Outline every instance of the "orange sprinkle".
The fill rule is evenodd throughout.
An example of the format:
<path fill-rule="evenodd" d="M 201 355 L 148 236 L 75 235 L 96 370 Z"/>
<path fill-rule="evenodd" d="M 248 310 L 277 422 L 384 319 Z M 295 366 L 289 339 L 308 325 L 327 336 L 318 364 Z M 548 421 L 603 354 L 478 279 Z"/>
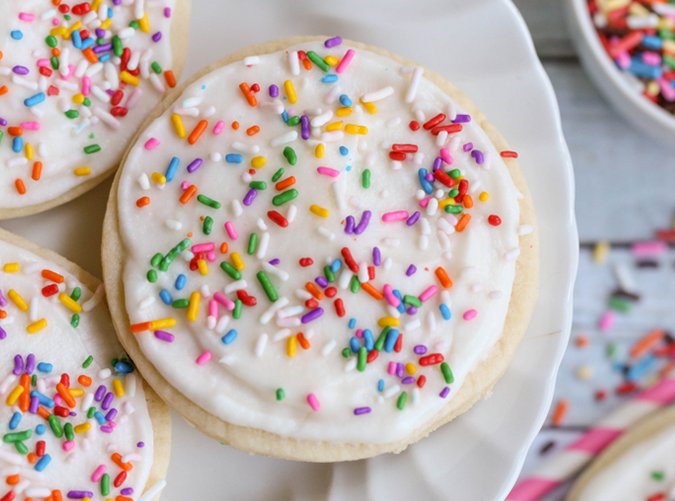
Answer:
<path fill-rule="evenodd" d="M 152 329 L 152 322 L 141 322 L 143 323 L 132 324 L 130 327 L 131 332 L 137 333 Z"/>
<path fill-rule="evenodd" d="M 133 499 L 125 496 L 119 495 L 115 497 L 115 501 L 134 501 Z"/>
<path fill-rule="evenodd" d="M 205 219 L 205 217 L 204 216 L 200 216 L 200 221 L 204 221 Z"/>
<path fill-rule="evenodd" d="M 252 136 L 259 132 L 260 131 L 260 127 L 256 125 L 255 125 L 246 130 L 247 134 L 247 135 Z"/>
<path fill-rule="evenodd" d="M 6 479 L 6 483 L 9 485 L 14 485 L 20 482 L 20 477 L 17 473 L 16 475 L 12 475 L 7 477 Z"/>
<path fill-rule="evenodd" d="M 630 353 L 631 357 L 639 358 L 660 341 L 662 340 L 665 335 L 664 331 L 659 329 L 655 329 L 639 340 L 632 346 Z"/>
<path fill-rule="evenodd" d="M 570 406 L 569 400 L 565 399 L 560 399 L 557 404 L 552 417 L 552 426 L 561 426 L 562 422 L 566 416 L 569 409 L 569 404 Z"/>
<path fill-rule="evenodd" d="M 588 336 L 584 335 L 585 334 L 581 334 L 576 337 L 575 342 L 578 347 L 583 348 L 584 348 L 590 344 L 590 340 L 589 340 Z"/>
<path fill-rule="evenodd" d="M 8 87 L 6 85 L 2 85 L 4 86 L 0 87 L 0 95 L 3 95 L 7 93 L 8 91 Z"/>
<path fill-rule="evenodd" d="M 193 144 L 197 141 L 204 131 L 208 125 L 208 120 L 201 120 L 197 125 L 189 136 L 188 139 L 189 144 Z"/>
<path fill-rule="evenodd" d="M 112 461 L 125 471 L 127 472 L 131 470 L 134 466 L 130 463 L 124 463 L 121 461 L 122 457 L 119 453 L 114 453 L 111 457 Z"/>
<path fill-rule="evenodd" d="M 56 57 L 58 57 L 60 54 L 60 50 L 57 48 L 53 48 L 52 51 L 52 55 Z"/>
<path fill-rule="evenodd" d="M 33 463 L 37 462 L 37 458 L 36 454 L 31 452 L 27 456 L 27 458 L 30 464 L 35 464 Z"/>
<path fill-rule="evenodd" d="M 190 238 L 192 238 L 193 234 L 193 232 L 190 232 L 186 235 Z"/>
<path fill-rule="evenodd" d="M 297 333 L 296 337 L 302 348 L 306 350 L 310 348 L 310 344 L 308 340 L 305 338 L 303 332 L 298 332 L 300 333 Z"/>
<path fill-rule="evenodd" d="M 306 70 L 310 70 L 312 69 L 312 65 L 309 59 L 305 58 L 303 61 L 303 65 Z"/>
<path fill-rule="evenodd" d="M 239 87 L 247 100 L 249 104 L 249 105 L 253 107 L 257 105 L 257 101 L 250 88 L 246 82 L 244 82 L 239 85 Z"/>
<path fill-rule="evenodd" d="M 220 251 L 222 254 L 226 254 L 228 251 L 228 244 L 227 242 L 223 242 L 220 247 Z"/>
<path fill-rule="evenodd" d="M 58 6 L 61 2 L 61 0 L 52 0 L 52 4 L 56 6 Z"/>
<path fill-rule="evenodd" d="M 62 501 L 62 495 L 60 490 L 53 490 L 52 492 L 52 496 L 54 500 L 55 501 Z"/>
<path fill-rule="evenodd" d="M 472 208 L 474 204 L 471 196 L 467 194 L 465 194 L 463 198 L 463 203 L 465 208 Z"/>
<path fill-rule="evenodd" d="M 98 63 L 98 58 L 91 48 L 88 48 L 82 51 L 82 52 L 89 61 L 94 65 L 97 61 Z"/>
<path fill-rule="evenodd" d="M 13 127 L 8 127 L 7 132 L 12 136 L 20 136 L 23 134 L 23 130 L 21 127 L 15 126 Z"/>
<path fill-rule="evenodd" d="M 186 204 L 194 195 L 197 191 L 197 190 L 196 186 L 192 185 L 183 193 L 183 194 L 179 199 L 181 203 Z"/>
<path fill-rule="evenodd" d="M 375 287 L 368 282 L 366 282 L 361 284 L 361 287 L 369 294 L 374 298 L 377 300 L 381 300 L 384 297 L 382 293 L 378 291 Z"/>
<path fill-rule="evenodd" d="M 471 219 L 471 215 L 464 213 L 466 214 L 463 214 L 459 221 L 456 225 L 455 228 L 457 232 L 462 232 L 465 228 Z"/>
<path fill-rule="evenodd" d="M 443 267 L 438 267 L 435 271 L 435 273 L 441 284 L 445 289 L 452 287 L 453 283 L 447 274 L 446 269 L 445 271 Z"/>
<path fill-rule="evenodd" d="M 91 385 L 92 381 L 93 380 L 89 377 L 84 375 L 80 375 L 78 378 L 78 382 L 82 385 L 86 387 L 88 387 Z"/>
<path fill-rule="evenodd" d="M 57 273 L 47 269 L 43 269 L 41 273 L 41 276 L 46 279 L 52 281 L 56 283 L 61 283 L 64 281 L 64 277 L 61 275 Z"/>
<path fill-rule="evenodd" d="M 38 162 L 35 162 L 33 167 L 32 176 L 31 176 L 33 180 L 38 181 L 40 180 L 42 170 L 42 166 L 43 166 L 41 162 L 37 161 Z"/>
<path fill-rule="evenodd" d="M 57 391 L 64 401 L 70 408 L 74 408 L 76 404 L 75 400 L 63 383 L 58 383 L 56 386 Z"/>
<path fill-rule="evenodd" d="M 661 369 L 659 373 L 661 377 L 665 377 L 671 374 L 671 373 L 675 367 L 675 361 L 670 361 Z"/>
<path fill-rule="evenodd" d="M 306 287 L 307 291 L 311 293 L 317 300 L 322 300 L 324 296 L 323 295 L 312 282 L 307 282 Z"/>
<path fill-rule="evenodd" d="M 49 416 L 51 415 L 44 407 L 40 406 L 38 409 L 37 414 L 44 418 L 46 420 L 48 420 Z"/>
<path fill-rule="evenodd" d="M 233 121 L 231 125 L 232 129 L 237 130 L 239 129 L 239 123 L 237 121 Z"/>
<path fill-rule="evenodd" d="M 26 189 L 24 184 L 22 180 L 21 179 L 17 179 L 15 182 L 16 188 L 18 192 L 18 193 L 22 195 L 26 193 Z"/>
<path fill-rule="evenodd" d="M 176 85 L 176 80 L 174 75 L 172 71 L 168 70 L 164 72 L 165 79 L 167 83 L 167 84 L 170 88 L 174 88 Z"/>
<path fill-rule="evenodd" d="M 20 379 L 20 385 L 24 387 L 24 391 L 19 398 L 19 407 L 23 412 L 27 412 L 29 408 L 30 404 L 30 398 L 29 394 L 30 386 L 31 379 L 29 375 L 24 373 Z"/>
<path fill-rule="evenodd" d="M 6 311 L 2 310 L 0 310 L 0 319 L 6 318 L 7 316 L 7 315 Z"/>
<path fill-rule="evenodd" d="M 293 175 L 289 177 L 276 183 L 275 187 L 278 191 L 282 191 L 296 183 L 296 180 Z"/>
<path fill-rule="evenodd" d="M 143 197 L 139 199 L 138 199 L 136 203 L 136 205 L 140 208 L 150 204 L 150 198 L 148 197 Z"/>

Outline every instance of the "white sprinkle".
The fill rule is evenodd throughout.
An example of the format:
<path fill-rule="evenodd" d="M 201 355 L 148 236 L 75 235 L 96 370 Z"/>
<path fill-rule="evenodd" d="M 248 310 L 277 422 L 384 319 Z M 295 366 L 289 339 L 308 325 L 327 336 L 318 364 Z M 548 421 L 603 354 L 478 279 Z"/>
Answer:
<path fill-rule="evenodd" d="M 223 357 L 217 362 L 224 364 L 225 365 L 231 365 L 235 362 L 236 358 L 234 355 L 227 355 Z"/>
<path fill-rule="evenodd" d="M 435 215 L 438 209 L 438 199 L 434 198 L 431 198 L 427 206 L 426 210 L 426 214 L 430 216 L 431 216 Z"/>
<path fill-rule="evenodd" d="M 412 403 L 414 406 L 418 406 L 421 402 L 420 391 L 419 387 L 414 387 L 411 392 L 411 399 Z"/>
<path fill-rule="evenodd" d="M 293 222 L 297 214 L 297 208 L 298 207 L 293 204 L 291 204 L 288 209 L 286 217 L 287 221 L 288 220 L 289 224 Z"/>
<path fill-rule="evenodd" d="M 266 271 L 274 275 L 283 281 L 287 281 L 290 277 L 289 273 L 286 272 L 271 264 L 267 262 L 262 262 L 262 268 Z"/>
<path fill-rule="evenodd" d="M 371 151 L 372 152 L 367 153 L 366 157 L 365 158 L 365 166 L 369 168 L 370 167 L 371 167 L 375 164 L 376 158 L 376 153 Z"/>
<path fill-rule="evenodd" d="M 371 102 L 375 102 L 381 100 L 394 94 L 394 90 L 392 86 L 388 86 L 375 91 L 366 93 L 361 96 L 361 100 L 365 103 Z"/>
<path fill-rule="evenodd" d="M 344 369 L 346 373 L 355 369 L 357 364 L 357 358 L 355 357 L 351 357 L 345 364 Z"/>
<path fill-rule="evenodd" d="M 326 356 L 333 350 L 336 345 L 336 341 L 334 340 L 329 340 L 323 347 L 321 351 L 322 355 Z"/>
<path fill-rule="evenodd" d="M 424 153 L 417 151 L 419 152 L 414 153 L 413 156 L 413 163 L 416 165 L 422 165 L 422 164 L 424 160 Z"/>
<path fill-rule="evenodd" d="M 139 177 L 138 180 L 139 186 L 140 184 L 141 189 L 145 190 L 149 190 L 150 188 L 150 184 L 149 179 L 146 173 L 142 173 Z"/>
<path fill-rule="evenodd" d="M 112 372 L 110 369 L 106 368 L 98 372 L 98 377 L 101 379 L 106 379 L 110 377 L 112 373 Z"/>
<path fill-rule="evenodd" d="M 387 237 L 382 240 L 382 241 L 385 246 L 394 247 L 398 247 L 400 244 L 400 239 L 392 237 Z"/>
<path fill-rule="evenodd" d="M 282 327 L 297 327 L 301 325 L 301 320 L 296 317 L 292 317 L 294 318 L 278 319 L 276 321 L 277 326 Z"/>
<path fill-rule="evenodd" d="M 210 160 L 215 162 L 219 162 L 222 158 L 222 155 L 218 152 L 211 152 L 209 155 Z"/>
<path fill-rule="evenodd" d="M 339 84 L 335 84 L 328 92 L 325 96 L 324 100 L 328 104 L 333 104 L 338 98 L 342 90 Z"/>
<path fill-rule="evenodd" d="M 270 141 L 270 146 L 275 147 L 295 141 L 297 139 L 298 135 L 297 131 L 292 130 L 274 138 Z"/>
<path fill-rule="evenodd" d="M 284 296 L 282 296 L 269 307 L 261 316 L 259 320 L 261 324 L 267 324 L 271 320 L 278 310 L 285 307 L 289 304 L 289 300 Z"/>
<path fill-rule="evenodd" d="M 321 114 L 311 119 L 310 124 L 313 127 L 321 127 L 327 123 L 333 118 L 333 112 L 330 108 Z"/>
<path fill-rule="evenodd" d="M 369 281 L 368 266 L 367 262 L 365 261 L 360 261 L 362 262 L 358 263 L 359 269 L 358 274 L 358 278 L 361 283 L 367 282 Z"/>
<path fill-rule="evenodd" d="M 312 328 L 310 328 L 306 330 L 304 334 L 305 338 L 308 340 L 312 338 L 314 334 L 314 329 Z"/>
<path fill-rule="evenodd" d="M 4 395 L 8 390 L 10 386 L 12 386 L 17 377 L 15 375 L 11 374 L 10 373 L 0 384 L 0 395 Z M 1 448 L 0 451 L 2 450 Z"/>
<path fill-rule="evenodd" d="M 421 320 L 418 318 L 415 319 L 410 321 L 404 324 L 403 325 L 403 332 L 410 332 L 420 327 L 421 325 Z"/>
<path fill-rule="evenodd" d="M 110 89 L 114 91 L 119 88 L 119 78 L 116 67 L 110 62 L 106 62 L 104 65 L 104 73 L 105 79 L 110 85 Z"/>
<path fill-rule="evenodd" d="M 14 167 L 24 165 L 28 163 L 28 160 L 24 157 L 14 157 L 16 158 L 9 159 L 6 163 L 7 167 Z"/>
<path fill-rule="evenodd" d="M 27 88 L 31 90 L 38 90 L 38 86 L 37 82 L 33 81 L 29 81 L 17 75 L 12 75 L 11 80 L 11 82 L 17 85 Z"/>
<path fill-rule="evenodd" d="M 627 266 L 622 263 L 618 263 L 614 268 L 614 273 L 617 280 L 621 289 L 627 292 L 635 292 L 637 289 L 636 283 Z"/>
<path fill-rule="evenodd" d="M 152 296 L 146 296 L 139 304 L 139 309 L 143 310 L 147 308 L 155 302 L 155 298 Z"/>
<path fill-rule="evenodd" d="M 267 226 L 265 222 L 262 218 L 258 218 L 256 221 L 256 224 L 261 231 L 265 231 L 267 230 Z"/>
<path fill-rule="evenodd" d="M 428 247 L 429 241 L 428 236 L 424 235 L 420 235 L 418 239 L 418 245 L 421 250 L 426 250 Z"/>
<path fill-rule="evenodd" d="M 78 90 L 78 85 L 72 82 L 57 79 L 57 80 L 54 81 L 54 85 L 59 88 L 65 90 L 74 91 Z"/>
<path fill-rule="evenodd" d="M 119 128 L 120 122 L 114 117 L 109 113 L 99 107 L 94 107 L 93 111 L 95 115 L 103 121 L 107 125 L 114 129 Z M 96 86 L 92 86 L 92 90 L 96 88 Z"/>
<path fill-rule="evenodd" d="M 38 312 L 39 314 L 38 307 L 38 297 L 33 297 L 30 299 L 29 306 L 29 316 L 30 322 L 36 322 L 38 319 Z"/>
<path fill-rule="evenodd" d="M 242 279 L 231 283 L 226 286 L 225 285 L 224 292 L 225 294 L 229 294 L 238 290 L 242 290 L 247 288 L 248 284 L 246 280 Z"/>
<path fill-rule="evenodd" d="M 138 501 L 150 501 L 156 497 L 165 487 L 167 483 L 165 479 L 159 480 L 148 489 L 142 496 L 138 498 Z"/>
<path fill-rule="evenodd" d="M 288 58 L 291 71 L 292 75 L 296 76 L 300 74 L 300 65 L 297 51 L 290 51 L 288 54 Z"/>
<path fill-rule="evenodd" d="M 295 289 L 295 294 L 297 298 L 303 300 L 307 300 L 312 299 L 313 296 L 307 291 L 303 289 Z"/>
<path fill-rule="evenodd" d="M 520 254 L 520 248 L 516 247 L 508 251 L 504 256 L 504 258 L 508 261 L 515 260 Z"/>
<path fill-rule="evenodd" d="M 180 230 L 182 227 L 182 223 L 178 221 L 174 220 L 166 219 L 165 224 L 169 229 L 176 230 Z"/>
<path fill-rule="evenodd" d="M 270 237 L 268 232 L 264 232 L 261 237 L 259 242 L 257 251 L 256 256 L 259 259 L 263 259 L 265 256 L 268 248 L 269 242 Z"/>
<path fill-rule="evenodd" d="M 294 306 L 288 307 L 278 311 L 277 316 L 280 319 L 288 318 L 291 317 L 296 316 L 304 312 L 305 307 L 301 305 L 297 305 L 299 306 Z"/>
<path fill-rule="evenodd" d="M 421 217 L 419 221 L 420 225 L 420 230 L 423 235 L 430 235 L 431 233 L 431 228 L 428 219 L 423 217 L 422 219 Z"/>
<path fill-rule="evenodd" d="M 260 149 L 259 146 L 255 145 L 247 145 L 240 142 L 235 142 L 231 145 L 232 149 L 233 149 L 239 152 L 244 153 L 252 153 L 250 154 L 258 153 Z"/>
<path fill-rule="evenodd" d="M 317 232 L 322 236 L 331 241 L 335 239 L 335 234 L 330 231 L 322 226 L 317 227 Z"/>
<path fill-rule="evenodd" d="M 389 304 L 387 304 L 387 310 L 389 314 L 389 316 L 391 316 L 395 318 L 400 318 L 401 313 L 398 310 L 398 309 Z"/>
<path fill-rule="evenodd" d="M 415 116 L 418 122 L 426 122 L 426 117 L 424 111 L 420 109 L 417 109 L 415 112 Z"/>
<path fill-rule="evenodd" d="M 39 269 L 40 269 L 41 265 L 37 262 L 33 262 L 23 266 L 22 270 L 24 274 L 28 275 L 31 274 Z"/>
<path fill-rule="evenodd" d="M 151 83 L 155 89 L 158 93 L 163 93 L 165 92 L 165 88 L 160 80 L 158 75 L 153 72 L 149 74 L 149 79 Z"/>
<path fill-rule="evenodd" d="M 215 326 L 215 332 L 218 334 L 224 334 L 228 324 L 230 320 L 230 316 L 226 315 L 222 315 L 218 320 Z"/>
<path fill-rule="evenodd" d="M 135 33 L 135 29 L 131 27 L 126 27 L 119 31 L 117 34 L 120 39 L 125 39 L 130 37 L 134 35 Z"/>
<path fill-rule="evenodd" d="M 266 346 L 268 340 L 268 336 L 265 332 L 258 337 L 258 338 L 256 342 L 254 351 L 256 356 L 260 357 L 262 356 Z"/>
<path fill-rule="evenodd" d="M 415 67 L 412 71 L 412 75 L 408 89 L 405 98 L 405 103 L 411 103 L 414 101 L 421 79 L 423 72 L 423 68 L 419 67 Z"/>
<path fill-rule="evenodd" d="M 344 137 L 344 132 L 341 130 L 337 130 L 335 131 L 325 132 L 321 134 L 320 139 L 321 137 L 321 141 L 330 142 L 334 142 L 342 140 Z"/>
<path fill-rule="evenodd" d="M 279 341 L 287 338 L 290 337 L 292 332 L 291 329 L 282 329 L 274 334 L 272 339 L 275 343 Z"/>
<path fill-rule="evenodd" d="M 346 204 L 344 196 L 344 184 L 339 181 L 334 181 L 331 183 L 331 187 L 334 198 L 339 211 L 343 214 L 347 209 Z"/>
<path fill-rule="evenodd" d="M 441 147 L 443 147 L 448 136 L 448 132 L 444 130 L 443 130 L 438 133 L 438 134 L 436 138 L 436 146 L 440 148 Z"/>
<path fill-rule="evenodd" d="M 210 106 L 206 108 L 202 114 L 203 117 L 207 118 L 214 115 L 216 111 L 216 109 L 214 106 Z"/>
<path fill-rule="evenodd" d="M 397 126 L 401 123 L 401 119 L 400 117 L 396 117 L 387 121 L 385 124 L 387 128 L 393 128 Z"/>
<path fill-rule="evenodd" d="M 195 117 L 199 116 L 200 112 L 198 108 L 194 107 L 185 107 L 177 105 L 173 107 L 173 112 L 176 114 L 183 116 L 188 116 Z"/>
<path fill-rule="evenodd" d="M 361 200 L 355 196 L 351 196 L 349 200 L 349 204 L 357 209 L 361 210 L 365 207 L 365 203 Z"/>
<path fill-rule="evenodd" d="M 392 160 L 390 163 L 391 169 L 395 171 L 399 170 L 402 168 L 402 164 L 400 161 L 396 160 Z"/>
<path fill-rule="evenodd" d="M 502 291 L 496 290 L 495 291 L 491 291 L 488 296 L 492 299 L 500 299 L 504 296 L 503 295 Z"/>
<path fill-rule="evenodd" d="M 534 230 L 534 226 L 530 224 L 522 224 L 524 225 L 520 225 L 517 229 L 517 235 L 519 236 L 523 236 L 532 233 Z"/>
<path fill-rule="evenodd" d="M 445 250 L 449 249 L 450 245 L 450 241 L 446 233 L 442 231 L 438 230 L 440 231 L 437 231 L 437 237 L 440 245 L 443 250 Z"/>
<path fill-rule="evenodd" d="M 470 291 L 473 293 L 476 293 L 482 291 L 483 287 L 483 286 L 479 284 L 475 284 L 470 287 Z"/>
<path fill-rule="evenodd" d="M 393 385 L 385 390 L 383 393 L 384 398 L 389 398 L 394 395 L 400 391 L 400 386 L 398 385 Z"/>
<path fill-rule="evenodd" d="M 448 234 L 451 234 L 455 232 L 455 228 L 444 218 L 440 218 L 437 220 L 437 224 L 438 228 Z"/>
<path fill-rule="evenodd" d="M 69 75 L 69 66 L 68 68 L 69 63 L 70 51 L 68 47 L 62 49 L 59 59 L 59 71 L 63 77 Z M 55 83 L 60 82 L 57 79 Z"/>
<path fill-rule="evenodd" d="M 135 396 L 137 388 L 137 379 L 135 373 L 127 374 L 125 384 L 125 393 L 129 398 L 133 398 Z M 122 460 L 126 463 L 127 461 Z"/>
<path fill-rule="evenodd" d="M 40 16 L 41 20 L 47 20 L 52 18 L 55 17 L 57 12 L 56 9 L 50 9 L 48 10 L 43 12 Z M 52 494 L 47 494 L 50 495 Z"/>
<path fill-rule="evenodd" d="M 260 59 L 259 56 L 248 56 L 243 59 L 243 62 L 245 66 L 250 66 L 255 65 L 260 63 Z"/>
<path fill-rule="evenodd" d="M 383 268 L 386 270 L 390 269 L 393 263 L 392 259 L 391 257 L 387 257 L 383 262 Z"/>
<path fill-rule="evenodd" d="M 351 280 L 353 276 L 353 272 L 347 267 L 343 267 L 343 270 L 338 281 L 338 284 L 339 288 L 343 290 L 347 288 L 350 284 Z"/>

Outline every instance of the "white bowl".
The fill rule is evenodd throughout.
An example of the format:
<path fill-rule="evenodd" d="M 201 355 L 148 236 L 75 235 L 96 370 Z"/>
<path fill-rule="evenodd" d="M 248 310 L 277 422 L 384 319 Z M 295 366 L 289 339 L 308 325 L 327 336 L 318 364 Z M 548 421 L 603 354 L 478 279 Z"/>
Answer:
<path fill-rule="evenodd" d="M 587 5 L 587 0 L 564 0 L 565 15 L 570 34 L 585 70 L 601 93 L 616 111 L 646 134 L 666 144 L 672 145 L 675 141 L 675 117 L 642 95 L 628 75 L 618 68 L 606 52 L 595 29 Z"/>

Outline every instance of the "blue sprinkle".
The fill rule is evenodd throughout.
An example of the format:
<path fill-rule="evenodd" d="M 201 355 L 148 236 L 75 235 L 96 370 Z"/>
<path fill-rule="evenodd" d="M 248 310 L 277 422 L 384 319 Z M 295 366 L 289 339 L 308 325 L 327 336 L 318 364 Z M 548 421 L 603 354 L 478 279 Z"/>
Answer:
<path fill-rule="evenodd" d="M 31 399 L 32 397 L 38 397 L 40 404 L 46 407 L 51 408 L 55 406 L 55 402 L 52 399 L 37 391 L 33 390 L 30 394 Z"/>
<path fill-rule="evenodd" d="M 649 48 L 657 50 L 661 50 L 663 45 L 663 41 L 660 37 L 653 35 L 644 35 L 642 39 L 641 44 Z"/>
<path fill-rule="evenodd" d="M 127 374 L 132 373 L 134 369 L 132 365 L 124 362 L 118 361 L 114 366 L 114 370 L 118 373 Z"/>
<path fill-rule="evenodd" d="M 368 352 L 371 352 L 374 348 L 375 342 L 372 333 L 370 329 L 365 329 L 363 333 L 364 340 L 365 342 L 365 346 Z"/>
<path fill-rule="evenodd" d="M 114 14 L 114 13 L 111 7 L 108 7 L 108 12 L 107 16 L 108 18 L 112 18 Z"/>
<path fill-rule="evenodd" d="M 105 62 L 109 60 L 110 59 L 110 55 L 109 53 L 105 53 L 98 57 L 98 61 L 101 62 Z"/>
<path fill-rule="evenodd" d="M 451 314 L 450 310 L 446 304 L 441 304 L 439 307 L 440 311 L 442 315 L 445 320 L 450 320 L 451 318 Z"/>
<path fill-rule="evenodd" d="M 35 470 L 39 471 L 37 472 L 42 472 L 47 466 L 51 461 L 51 456 L 48 454 L 46 454 L 40 458 L 35 465 Z"/>
<path fill-rule="evenodd" d="M 426 178 L 427 173 L 428 173 L 427 169 L 421 168 L 420 168 L 418 172 L 419 180 L 423 190 L 428 194 L 432 194 L 433 190 L 433 186 Z"/>
<path fill-rule="evenodd" d="M 399 335 L 398 331 L 392 328 L 387 334 L 384 348 L 387 353 L 392 352 L 394 348 Z"/>
<path fill-rule="evenodd" d="M 101 426 L 106 424 L 106 420 L 102 413 L 98 411 L 96 411 L 94 415 L 95 418 Z"/>
<path fill-rule="evenodd" d="M 46 98 L 45 94 L 42 92 L 39 93 L 34 95 L 24 100 L 24 102 L 25 106 L 30 107 L 38 104 L 44 101 Z"/>
<path fill-rule="evenodd" d="M 161 300 L 167 305 L 171 305 L 172 301 L 173 301 L 171 296 L 168 290 L 164 289 L 159 293 L 159 295 Z"/>
<path fill-rule="evenodd" d="M 345 146 L 340 146 L 340 153 L 343 157 L 344 156 L 348 155 L 349 151 Z"/>
<path fill-rule="evenodd" d="M 339 259 L 335 259 L 331 265 L 330 267 L 332 272 L 334 273 L 341 269 L 342 265 L 342 261 Z"/>
<path fill-rule="evenodd" d="M 37 435 L 42 435 L 44 434 L 46 430 L 46 426 L 42 424 L 40 424 L 36 426 L 35 430 Z"/>
<path fill-rule="evenodd" d="M 352 329 L 356 326 L 356 320 L 355 318 L 351 318 L 349 321 L 349 328 Z"/>
<path fill-rule="evenodd" d="M 227 154 L 225 157 L 225 161 L 228 163 L 234 163 L 239 164 L 243 162 L 243 155 L 239 154 Z"/>
<path fill-rule="evenodd" d="M 22 149 L 23 145 L 23 141 L 21 137 L 17 136 L 13 138 L 12 149 L 15 153 L 20 153 Z"/>
<path fill-rule="evenodd" d="M 53 369 L 53 365 L 48 363 L 42 363 L 42 362 L 37 364 L 37 370 L 41 372 L 50 373 Z"/>
<path fill-rule="evenodd" d="M 236 330 L 232 329 L 226 334 L 222 338 L 223 343 L 227 345 L 234 341 L 236 338 L 238 334 Z"/>
<path fill-rule="evenodd" d="M 15 412 L 10 420 L 9 425 L 9 429 L 12 430 L 16 429 L 21 421 L 22 415 L 20 412 Z"/>
<path fill-rule="evenodd" d="M 92 37 L 88 37 L 88 38 L 82 41 L 81 46 L 81 50 L 84 50 L 90 47 L 94 46 L 95 42 L 93 38 Z"/>
<path fill-rule="evenodd" d="M 345 170 L 349 172 L 350 170 L 351 172 L 352 167 L 351 165 L 348 165 Z"/>
<path fill-rule="evenodd" d="M 186 277 L 184 274 L 180 274 L 177 278 L 175 283 L 175 287 L 177 290 L 181 290 L 185 287 L 186 283 Z"/>
<path fill-rule="evenodd" d="M 74 46 L 76 48 L 80 50 L 82 49 L 82 41 L 81 37 L 80 32 L 79 30 L 74 30 L 71 34 L 71 39 Z"/>
<path fill-rule="evenodd" d="M 400 313 L 405 313 L 406 309 L 404 304 L 403 303 L 403 299 L 401 293 L 397 290 L 393 290 L 394 295 L 399 299 L 399 304 L 397 308 Z"/>
<path fill-rule="evenodd" d="M 359 351 L 360 345 L 358 338 L 354 337 L 353 336 L 350 340 L 350 347 L 353 353 L 357 353 Z"/>
<path fill-rule="evenodd" d="M 639 77 L 654 79 L 660 78 L 662 74 L 662 70 L 660 66 L 652 66 L 645 63 L 638 57 L 633 57 L 631 60 L 631 64 L 628 71 Z"/>
<path fill-rule="evenodd" d="M 380 379 L 378 382 L 378 391 L 382 392 L 384 389 L 384 385 L 385 383 L 383 379 Z"/>
<path fill-rule="evenodd" d="M 284 110 L 281 115 L 284 122 L 288 122 L 289 116 L 288 118 L 288 114 L 286 110 Z"/>
<path fill-rule="evenodd" d="M 23 33 L 19 30 L 15 30 L 11 32 L 11 37 L 16 40 L 21 40 L 23 37 Z"/>
<path fill-rule="evenodd" d="M 626 374 L 626 379 L 629 381 L 634 381 L 638 379 L 643 376 L 646 372 L 650 370 L 657 361 L 655 355 L 650 353 L 637 363 L 633 366 L 629 368 L 628 372 Z"/>
<path fill-rule="evenodd" d="M 179 163 L 179 159 L 177 157 L 173 157 L 168 167 L 167 168 L 165 176 L 166 177 L 166 181 L 169 182 L 173 179 L 178 168 Z"/>
<path fill-rule="evenodd" d="M 334 74 L 327 74 L 320 80 L 324 83 L 328 83 L 335 82 L 338 80 L 338 76 Z"/>
<path fill-rule="evenodd" d="M 205 90 L 206 89 L 206 85 L 202 85 L 202 90 Z"/>
<path fill-rule="evenodd" d="M 342 94 L 339 99 L 343 107 L 350 107 L 352 104 L 352 102 L 346 94 Z"/>

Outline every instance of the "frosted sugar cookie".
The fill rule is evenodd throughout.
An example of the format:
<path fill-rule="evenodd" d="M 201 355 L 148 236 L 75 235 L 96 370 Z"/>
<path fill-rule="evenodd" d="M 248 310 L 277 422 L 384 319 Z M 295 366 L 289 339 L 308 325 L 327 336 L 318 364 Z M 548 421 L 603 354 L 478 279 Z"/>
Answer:
<path fill-rule="evenodd" d="M 0 499 L 7 501 L 30 499 L 115 499 L 119 501 L 155 499 L 164 486 L 170 448 L 170 414 L 168 408 L 140 377 L 117 341 L 103 297 L 103 285 L 75 265 L 54 253 L 0 229 L 0 422 L 2 426 L 0 449 Z"/>
<path fill-rule="evenodd" d="M 190 0 L 96 0 L 80 3 L 58 0 L 24 0 L 0 2 L 0 219 L 23 216 L 45 210 L 72 200 L 98 184 L 118 166 L 123 152 L 139 126 L 179 77 L 186 56 L 190 14 Z"/>
<path fill-rule="evenodd" d="M 355 459 L 403 449 L 485 397 L 509 363 L 530 319 L 538 283 L 538 251 L 532 202 L 515 157 L 497 131 L 462 93 L 436 74 L 386 51 L 337 38 L 298 37 L 252 46 L 203 69 L 181 88 L 176 102 L 163 104 L 151 115 L 126 156 L 111 193 L 104 231 L 103 260 L 109 303 L 120 339 L 148 381 L 175 410 L 206 434 L 240 449 L 272 456 L 311 461 Z M 149 151 L 144 145 L 151 140 L 161 145 Z"/>

